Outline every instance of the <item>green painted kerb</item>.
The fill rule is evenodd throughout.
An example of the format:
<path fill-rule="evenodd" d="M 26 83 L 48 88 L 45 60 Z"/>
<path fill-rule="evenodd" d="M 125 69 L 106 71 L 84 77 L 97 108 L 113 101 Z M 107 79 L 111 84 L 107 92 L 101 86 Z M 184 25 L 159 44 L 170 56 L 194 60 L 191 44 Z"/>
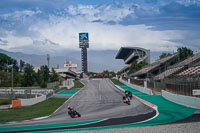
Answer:
<path fill-rule="evenodd" d="M 60 92 L 57 94 L 55 95 L 71 95 L 75 94 L 78 90 L 65 90 L 61 92 Z"/>
<path fill-rule="evenodd" d="M 119 86 L 124 89 L 129 89 L 135 95 L 136 95 L 141 98 L 142 99 L 147 101 L 158 106 L 159 116 L 154 119 L 142 124 L 152 125 L 168 123 L 174 122 L 178 120 L 184 119 L 192 115 L 196 110 L 191 108 L 186 107 L 181 105 L 176 104 L 165 99 L 161 96 L 147 96 L 149 95 L 143 96 L 137 95 L 138 93 L 138 92 L 131 88 L 126 86 Z"/>

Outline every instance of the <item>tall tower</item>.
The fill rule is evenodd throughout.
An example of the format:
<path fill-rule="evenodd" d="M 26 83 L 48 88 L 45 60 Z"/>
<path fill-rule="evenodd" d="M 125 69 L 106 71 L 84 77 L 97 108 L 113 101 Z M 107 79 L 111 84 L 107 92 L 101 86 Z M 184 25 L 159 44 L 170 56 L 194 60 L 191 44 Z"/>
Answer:
<path fill-rule="evenodd" d="M 49 69 L 50 65 L 49 67 L 50 63 L 50 56 L 51 55 L 47 54 L 47 61 L 48 65 L 47 63 Z"/>
<path fill-rule="evenodd" d="M 82 68 L 82 72 L 86 74 L 87 73 L 88 73 L 87 57 L 87 48 L 89 48 L 89 37 L 88 33 L 79 33 L 79 48 L 81 48 L 81 54 Z"/>

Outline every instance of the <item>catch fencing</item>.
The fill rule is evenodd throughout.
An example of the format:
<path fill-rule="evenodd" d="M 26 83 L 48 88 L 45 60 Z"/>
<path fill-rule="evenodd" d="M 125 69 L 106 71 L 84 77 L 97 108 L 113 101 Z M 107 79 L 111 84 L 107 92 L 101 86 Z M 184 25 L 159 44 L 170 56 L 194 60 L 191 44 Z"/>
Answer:
<path fill-rule="evenodd" d="M 198 77 L 182 78 L 178 77 L 180 78 L 171 78 L 165 79 L 165 81 L 164 82 L 166 87 L 165 90 L 172 93 L 177 94 L 183 95 L 187 96 L 200 97 L 200 95 L 194 95 L 193 92 L 195 90 L 200 90 L 200 78 Z"/>
<path fill-rule="evenodd" d="M 123 80 L 127 82 L 130 81 L 130 84 L 133 84 L 139 86 L 144 87 L 151 89 L 154 93 L 154 91 L 158 91 L 165 90 L 174 94 L 184 95 L 187 96 L 200 97 L 200 95 L 197 95 L 193 94 L 195 90 L 200 90 L 200 77 L 194 76 L 196 77 L 173 77 L 167 78 L 163 80 L 155 80 L 151 78 L 152 79 L 133 79 L 125 77 L 122 77 L 122 81 Z M 145 83 L 146 81 L 147 85 L 145 86 Z"/>

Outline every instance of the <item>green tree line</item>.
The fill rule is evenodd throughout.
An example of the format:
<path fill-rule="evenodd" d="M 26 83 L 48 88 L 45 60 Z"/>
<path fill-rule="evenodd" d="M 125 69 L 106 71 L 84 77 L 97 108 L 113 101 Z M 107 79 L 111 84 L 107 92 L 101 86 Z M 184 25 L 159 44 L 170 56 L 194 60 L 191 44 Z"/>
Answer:
<path fill-rule="evenodd" d="M 20 61 L 19 65 L 18 66 L 18 62 L 5 54 L 0 53 L 0 86 L 3 87 L 11 87 L 12 85 L 12 69 L 13 71 L 13 86 L 16 87 L 24 87 L 39 86 L 43 88 L 47 87 L 47 83 L 52 82 L 58 81 L 59 80 L 59 76 L 55 71 L 52 67 L 51 73 L 50 71 L 48 67 L 48 66 L 45 65 L 40 67 L 40 71 L 39 69 L 36 73 L 34 70 L 33 66 L 27 63 L 25 65 L 25 62 L 21 60 Z"/>

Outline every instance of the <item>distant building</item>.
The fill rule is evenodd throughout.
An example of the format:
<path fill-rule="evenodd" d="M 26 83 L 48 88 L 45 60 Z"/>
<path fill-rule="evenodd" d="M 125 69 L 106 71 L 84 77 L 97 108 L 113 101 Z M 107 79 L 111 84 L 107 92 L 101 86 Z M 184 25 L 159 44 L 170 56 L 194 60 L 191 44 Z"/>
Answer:
<path fill-rule="evenodd" d="M 70 61 L 69 63 L 67 62 L 64 63 L 64 68 L 56 69 L 55 70 L 59 75 L 65 78 L 71 78 L 75 79 L 80 77 L 80 73 L 81 73 L 79 69 L 78 70 L 78 65 L 76 64 L 72 64 Z"/>
<path fill-rule="evenodd" d="M 40 70 L 40 67 L 38 66 L 34 66 L 33 69 L 36 73 Z"/>

